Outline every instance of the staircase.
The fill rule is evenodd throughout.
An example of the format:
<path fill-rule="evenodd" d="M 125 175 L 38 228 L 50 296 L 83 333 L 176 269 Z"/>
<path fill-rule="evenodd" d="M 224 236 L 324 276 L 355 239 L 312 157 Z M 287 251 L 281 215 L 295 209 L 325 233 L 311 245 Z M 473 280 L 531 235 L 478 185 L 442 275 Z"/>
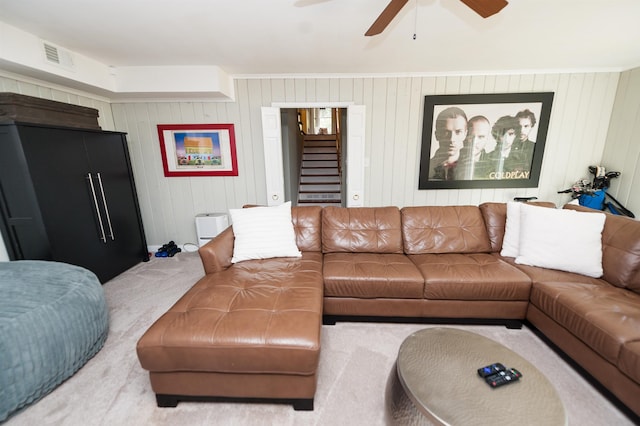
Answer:
<path fill-rule="evenodd" d="M 300 172 L 298 199 L 298 205 L 342 206 L 342 191 L 340 161 L 340 155 L 336 135 L 303 135 L 303 151 Z"/>

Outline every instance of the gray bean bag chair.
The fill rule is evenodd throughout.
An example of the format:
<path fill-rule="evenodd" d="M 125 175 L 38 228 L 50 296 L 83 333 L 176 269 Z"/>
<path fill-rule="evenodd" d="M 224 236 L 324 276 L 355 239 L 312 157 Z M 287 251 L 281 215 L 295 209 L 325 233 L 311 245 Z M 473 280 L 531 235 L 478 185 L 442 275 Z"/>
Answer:
<path fill-rule="evenodd" d="M 103 347 L 108 332 L 108 310 L 101 284 L 93 273 L 83 268 L 63 263 L 39 261 L 0 262 L 0 422 L 23 407 L 40 399 L 72 375 Z"/>

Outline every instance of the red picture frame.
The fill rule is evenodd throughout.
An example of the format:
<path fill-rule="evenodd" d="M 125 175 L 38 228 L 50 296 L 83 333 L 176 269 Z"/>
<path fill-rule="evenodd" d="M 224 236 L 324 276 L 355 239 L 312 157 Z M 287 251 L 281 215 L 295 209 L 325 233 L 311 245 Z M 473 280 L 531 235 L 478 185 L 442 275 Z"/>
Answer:
<path fill-rule="evenodd" d="M 238 176 L 237 160 L 234 128 L 234 124 L 159 124 L 157 127 L 164 172 L 165 177 L 223 176 Z"/>

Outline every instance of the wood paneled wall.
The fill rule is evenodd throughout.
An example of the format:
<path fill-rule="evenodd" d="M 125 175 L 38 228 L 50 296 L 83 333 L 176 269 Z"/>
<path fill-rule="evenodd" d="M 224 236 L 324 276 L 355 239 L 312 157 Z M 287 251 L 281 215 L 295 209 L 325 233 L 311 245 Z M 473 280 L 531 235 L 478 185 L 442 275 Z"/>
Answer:
<path fill-rule="evenodd" d="M 223 212 L 247 203 L 266 204 L 260 107 L 280 103 L 352 102 L 366 107 L 365 186 L 365 206 L 393 205 L 402 206 L 417 205 L 478 204 L 485 201 L 509 201 L 515 196 L 533 196 L 562 205 L 570 197 L 556 192 L 568 187 L 579 178 L 589 178 L 587 166 L 602 163 L 620 72 L 597 73 L 419 77 L 415 76 L 334 78 L 242 78 L 235 81 L 236 102 L 189 102 L 113 103 L 110 110 L 114 129 L 127 132 L 147 239 L 150 245 L 159 245 L 174 239 L 179 244 L 196 241 L 194 215 L 206 212 Z M 526 189 L 438 190 L 417 190 L 418 179 L 424 95 L 519 92 L 542 92 L 555 92 L 539 187 Z M 164 177 L 156 125 L 177 123 L 230 123 L 235 124 L 239 177 Z M 78 104 L 97 103 L 103 117 L 100 101 L 41 87 L 25 86 L 0 76 L 4 90 L 52 98 Z M 635 162 L 628 167 L 638 169 L 637 150 Z M 620 161 L 627 161 L 626 153 L 620 153 Z M 637 105 L 640 93 L 635 93 Z"/>
<path fill-rule="evenodd" d="M 285 78 L 236 79 L 236 103 L 203 103 L 199 102 L 113 104 L 115 125 L 129 134 L 146 230 L 151 244 L 160 244 L 171 239 L 178 241 L 195 241 L 193 218 L 197 213 L 225 211 L 249 203 L 266 204 L 260 108 L 275 103 L 295 103 L 350 102 L 366 106 L 366 135 L 365 206 L 390 205 L 404 206 L 413 205 L 478 204 L 485 201 L 509 201 L 515 196 L 534 196 L 560 204 L 569 200 L 569 196 L 557 193 L 582 177 L 588 177 L 587 167 L 601 160 L 620 73 L 587 73 L 583 74 L 511 75 L 452 77 Z M 555 95 L 539 188 L 522 189 L 444 190 L 417 190 L 424 95 L 452 94 L 554 91 Z M 167 178 L 163 175 L 155 126 L 159 123 L 234 123 L 236 128 L 239 168 L 239 177 Z"/>
<path fill-rule="evenodd" d="M 640 67 L 621 74 L 609 129 L 607 135 L 605 148 L 601 163 L 607 170 L 621 172 L 621 176 L 611 181 L 610 193 L 628 209 L 640 219 Z"/>

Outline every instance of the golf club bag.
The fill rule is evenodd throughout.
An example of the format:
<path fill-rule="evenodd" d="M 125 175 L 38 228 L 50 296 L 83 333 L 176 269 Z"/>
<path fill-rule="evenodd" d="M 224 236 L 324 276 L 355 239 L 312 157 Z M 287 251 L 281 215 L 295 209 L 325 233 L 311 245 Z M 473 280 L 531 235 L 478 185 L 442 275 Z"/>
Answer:
<path fill-rule="evenodd" d="M 611 213 L 635 218 L 634 214 L 620 203 L 620 202 L 607 192 L 611 179 L 620 176 L 620 172 L 611 171 L 607 173 L 605 168 L 601 166 L 589 166 L 589 170 L 594 176 L 593 181 L 589 182 L 586 178 L 578 181 L 570 188 L 559 192 L 560 193 L 571 193 L 573 199 L 577 198 L 580 205 L 602 211 L 608 209 Z"/>

